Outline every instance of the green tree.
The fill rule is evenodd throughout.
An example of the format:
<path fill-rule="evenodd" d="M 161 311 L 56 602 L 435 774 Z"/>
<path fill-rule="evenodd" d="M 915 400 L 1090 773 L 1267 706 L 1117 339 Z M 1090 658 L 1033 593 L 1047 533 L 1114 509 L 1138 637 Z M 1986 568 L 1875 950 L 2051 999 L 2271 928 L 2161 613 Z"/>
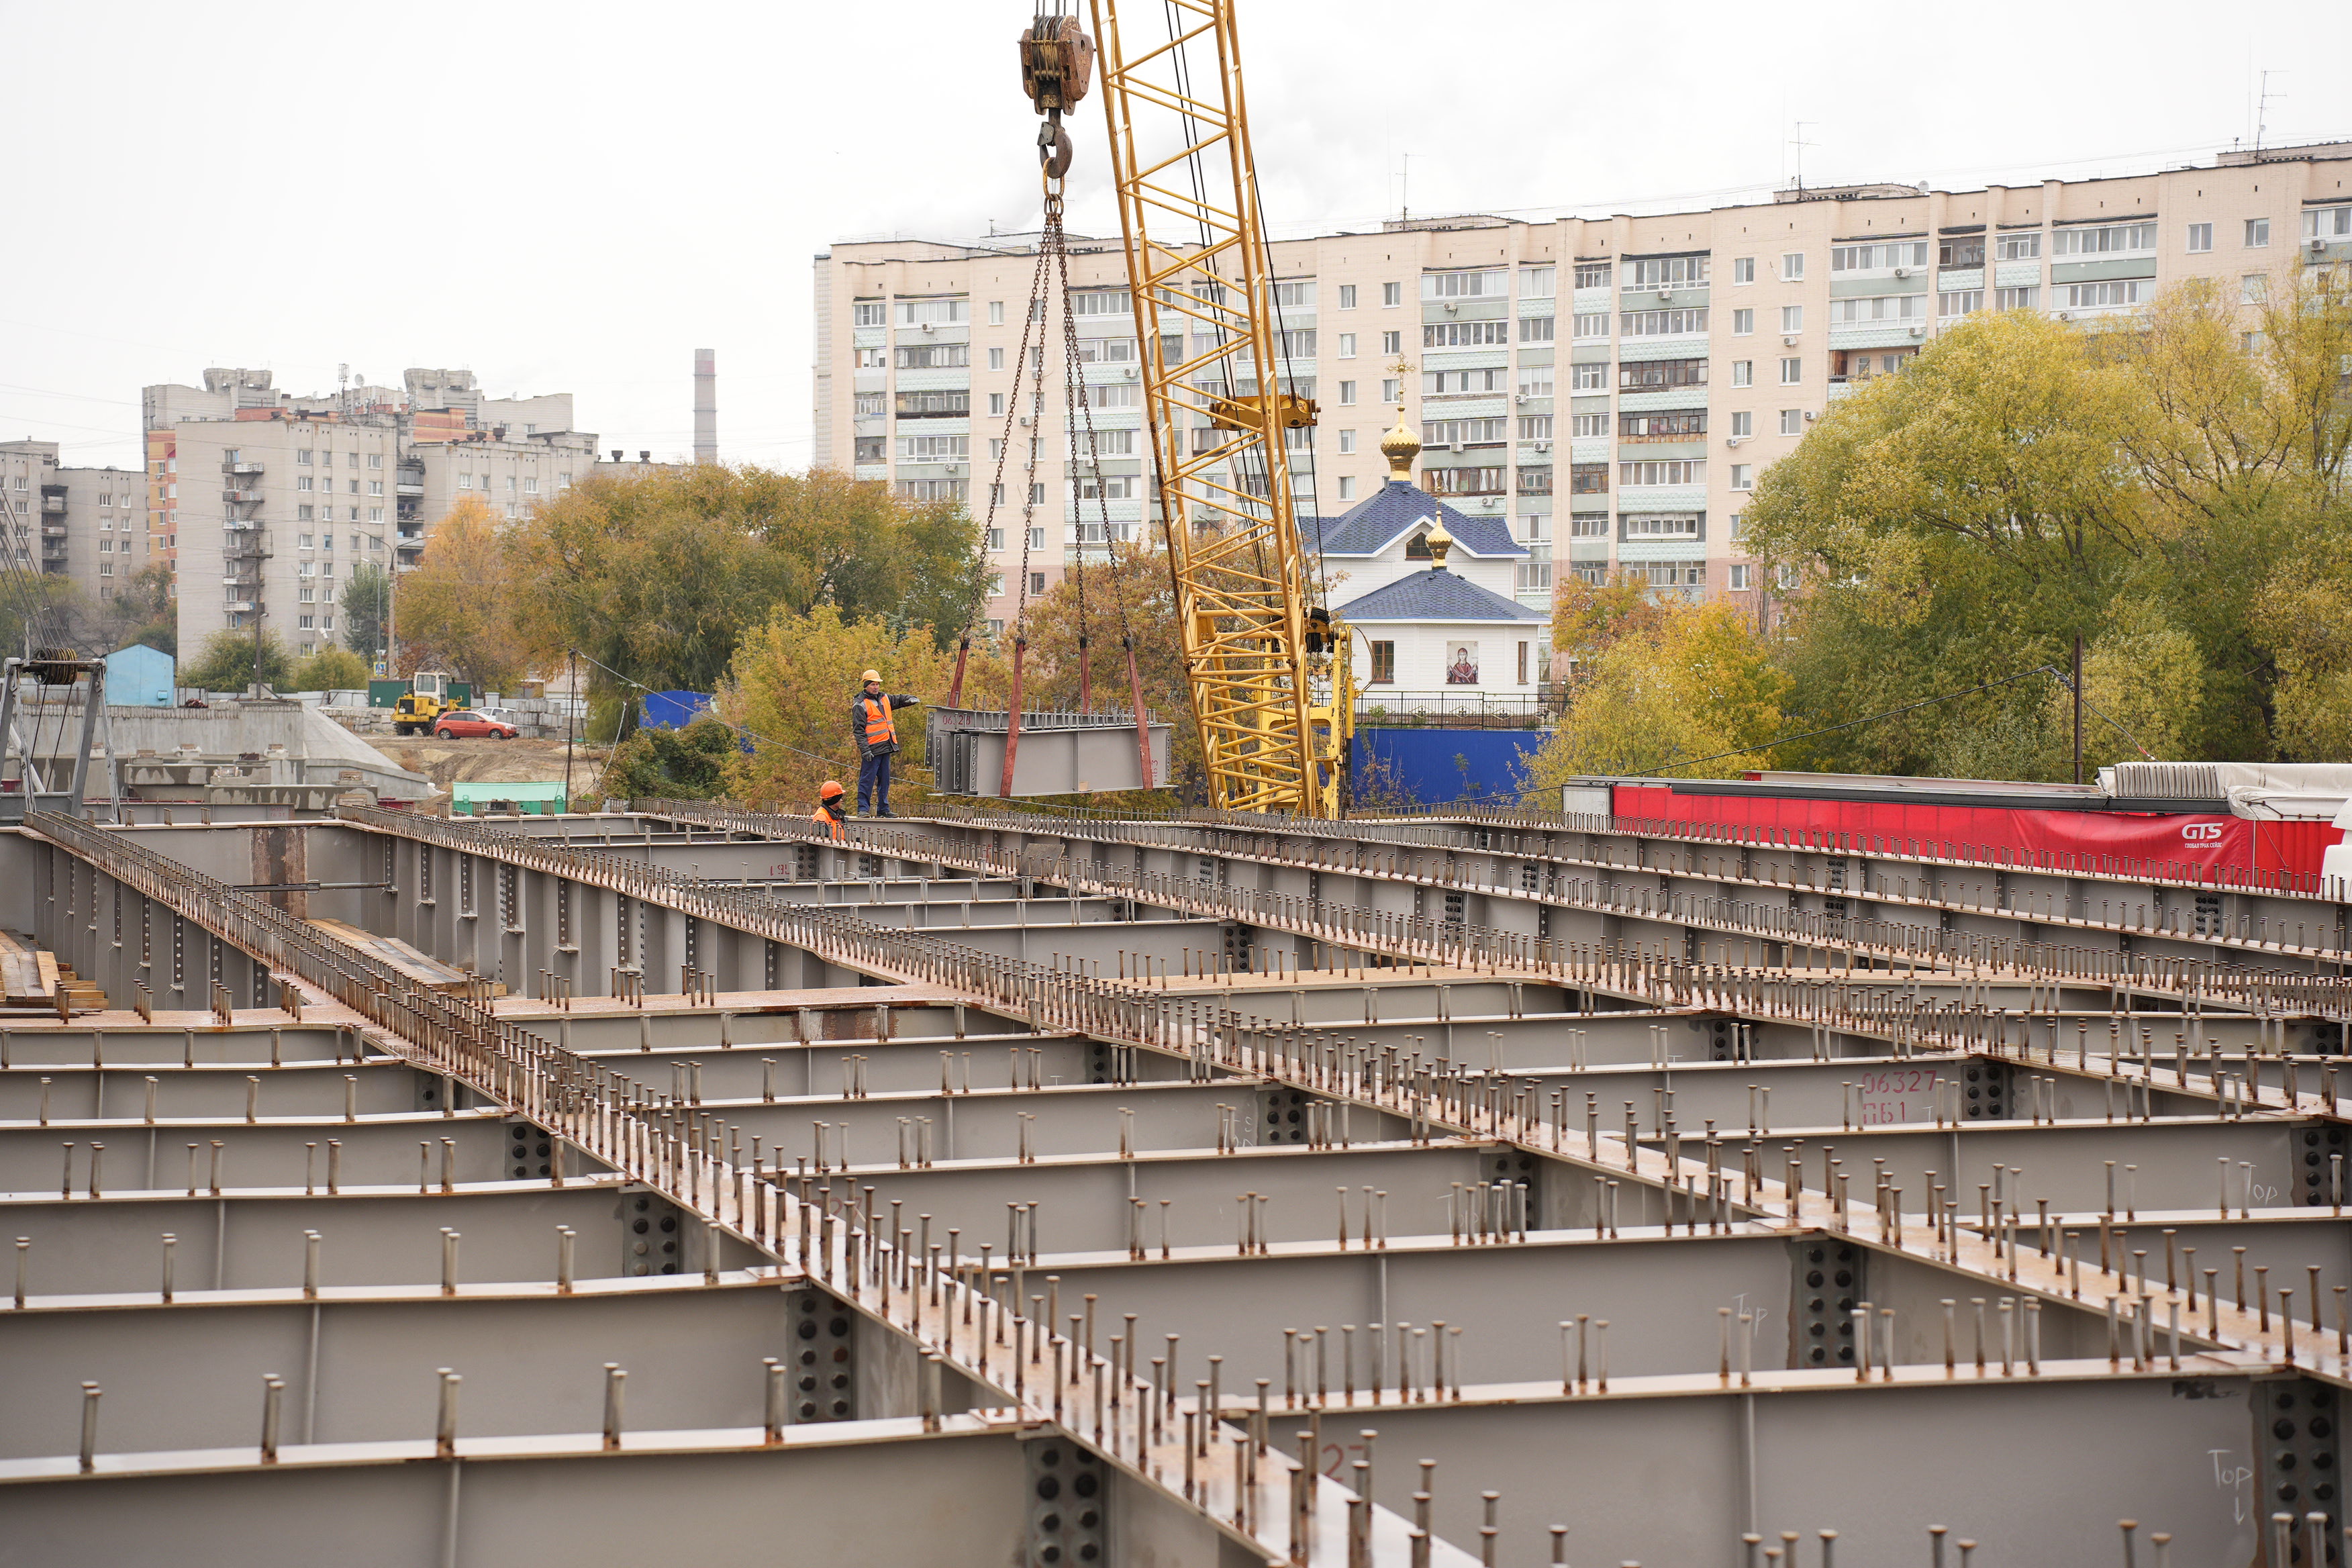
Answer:
<path fill-rule="evenodd" d="M 1748 616 L 1723 603 L 1698 605 L 1663 598 L 1646 601 L 1636 612 L 1623 594 L 1595 594 L 1593 601 L 1612 611 L 1613 634 L 1587 640 L 1560 724 L 1529 764 L 1524 785 L 1531 801 L 1553 798 L 1559 784 L 1577 775 L 1664 773 L 1686 777 L 1727 777 L 1770 765 L 1769 744 L 1786 726 L 1780 706 L 1790 683 Z"/>
<path fill-rule="evenodd" d="M 276 633 L 265 630 L 259 638 L 257 677 L 257 638 L 249 630 L 224 629 L 208 635 L 193 662 L 181 665 L 177 684 L 210 692 L 239 692 L 258 680 L 278 690 L 296 689 L 287 682 L 294 662 Z"/>
<path fill-rule="evenodd" d="M 864 668 L 877 668 L 889 692 L 910 694 L 933 703 L 944 700 L 951 678 L 953 657 L 936 647 L 928 628 L 897 629 L 879 618 L 848 620 L 828 604 L 804 616 L 782 607 L 744 638 L 714 704 L 720 716 L 751 732 L 751 751 L 731 752 L 727 761 L 731 794 L 749 802 L 793 805 L 814 801 L 816 784 L 830 777 L 854 788 L 858 762 L 848 715 Z M 919 767 L 924 761 L 925 726 L 920 707 L 901 710 L 897 719 L 903 764 Z M 967 700 L 977 693 L 978 684 L 968 674 Z"/>
<path fill-rule="evenodd" d="M 402 577 L 394 607 L 394 630 L 401 642 L 403 664 L 411 668 L 444 668 L 470 683 L 476 690 L 507 690 L 530 669 L 533 659 L 520 626 L 519 608 L 532 596 L 525 588 L 521 559 L 505 525 L 479 498 L 468 494 L 436 526 L 416 569 Z"/>
<path fill-rule="evenodd" d="M 706 716 L 698 718 L 683 729 L 643 728 L 615 746 L 607 760 L 598 786 L 606 798 L 713 798 L 723 792 L 727 765 L 738 747 L 735 733 L 728 726 Z"/>
<path fill-rule="evenodd" d="M 548 664 L 574 647 L 604 668 L 590 670 L 596 689 L 608 693 L 619 683 L 711 691 L 734 659 L 740 640 L 780 607 L 803 616 L 828 605 L 850 621 L 874 617 L 898 628 L 919 627 L 938 647 L 949 647 L 984 599 L 986 582 L 976 525 L 958 504 L 916 504 L 891 496 L 885 486 L 824 469 L 795 476 L 753 467 L 698 466 L 628 478 L 593 479 L 535 508 L 515 540 L 520 573 L 532 588 L 518 605 L 526 645 Z"/>
<path fill-rule="evenodd" d="M 345 648 L 329 646 L 298 662 L 289 675 L 290 689 L 300 691 L 323 691 L 340 689 L 364 689 L 370 676 L 370 665 L 356 653 Z"/>
<path fill-rule="evenodd" d="M 393 595 L 392 574 L 385 567 L 364 562 L 355 566 L 340 596 L 342 647 L 373 664 L 388 647 L 385 637 Z"/>

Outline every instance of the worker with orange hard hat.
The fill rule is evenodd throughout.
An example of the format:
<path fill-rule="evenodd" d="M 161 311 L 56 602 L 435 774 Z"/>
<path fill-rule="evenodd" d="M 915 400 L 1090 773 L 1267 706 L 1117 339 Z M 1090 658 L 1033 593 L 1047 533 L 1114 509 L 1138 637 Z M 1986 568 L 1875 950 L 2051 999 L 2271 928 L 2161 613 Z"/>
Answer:
<path fill-rule="evenodd" d="M 893 715 L 895 710 L 918 703 L 919 700 L 912 696 L 885 693 L 878 671 L 869 668 L 862 672 L 862 689 L 851 707 L 851 730 L 861 761 L 856 810 L 863 815 L 871 805 L 878 816 L 892 817 L 888 798 L 892 756 L 899 750 Z"/>
<path fill-rule="evenodd" d="M 844 838 L 843 825 L 845 819 L 843 805 L 845 793 L 844 786 L 836 781 L 827 780 L 820 787 L 818 794 L 818 806 L 810 820 L 827 830 L 835 839 Z"/>

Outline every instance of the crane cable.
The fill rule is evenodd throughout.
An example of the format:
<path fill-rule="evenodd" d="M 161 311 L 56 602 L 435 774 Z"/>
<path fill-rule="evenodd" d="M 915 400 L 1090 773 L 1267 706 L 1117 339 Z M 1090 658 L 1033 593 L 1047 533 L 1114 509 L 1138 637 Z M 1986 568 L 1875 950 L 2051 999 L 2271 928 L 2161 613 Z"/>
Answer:
<path fill-rule="evenodd" d="M 1154 779 L 1149 729 L 1135 654 L 1134 642 L 1100 466 L 1099 444 L 1085 387 L 1067 273 L 1066 248 L 1058 258 L 1068 401 L 1083 429 L 1085 466 L 1093 476 L 1097 504 L 1113 591 L 1137 735 L 1140 787 L 1150 789 Z M 1079 619 L 1078 647 L 1081 710 L 1091 711 L 1087 625 L 1085 597 L 1085 543 L 1081 516 L 1076 558 Z M 1140 362 L 1144 348 L 1139 334 L 1135 350 Z"/>
<path fill-rule="evenodd" d="M 1003 437 L 998 445 L 980 545 L 984 553 L 1003 500 L 1005 466 L 1012 450 L 1024 376 L 1031 376 L 1033 405 L 1042 405 L 1042 365 L 1031 374 L 1032 331 L 1042 320 L 1042 302 L 1049 261 L 1042 237 L 1015 364 L 1013 386 L 1007 397 Z M 1037 414 L 1033 413 L 1031 439 L 1024 461 L 1024 489 L 1021 578 L 1014 632 L 1018 639 L 1024 628 L 1028 569 L 1029 521 L 1034 505 Z M 970 619 L 960 635 L 957 662 L 947 707 L 960 708 L 971 637 Z"/>

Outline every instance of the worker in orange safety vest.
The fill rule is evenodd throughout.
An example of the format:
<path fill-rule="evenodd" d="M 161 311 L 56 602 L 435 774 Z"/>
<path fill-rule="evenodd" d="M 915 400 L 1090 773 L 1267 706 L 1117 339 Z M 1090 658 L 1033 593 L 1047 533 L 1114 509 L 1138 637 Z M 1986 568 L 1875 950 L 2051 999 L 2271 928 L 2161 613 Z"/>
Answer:
<path fill-rule="evenodd" d="M 877 670 L 868 668 L 862 673 L 862 690 L 851 709 L 851 730 L 861 761 L 856 810 L 863 815 L 871 806 L 877 816 L 892 817 L 888 798 L 892 757 L 899 749 L 893 714 L 896 710 L 919 702 L 916 697 L 885 693 Z"/>
<path fill-rule="evenodd" d="M 828 780 L 822 784 L 818 793 L 818 806 L 810 820 L 825 830 L 837 841 L 845 837 L 842 828 L 846 816 L 842 808 L 845 793 L 844 786 L 836 781 Z"/>

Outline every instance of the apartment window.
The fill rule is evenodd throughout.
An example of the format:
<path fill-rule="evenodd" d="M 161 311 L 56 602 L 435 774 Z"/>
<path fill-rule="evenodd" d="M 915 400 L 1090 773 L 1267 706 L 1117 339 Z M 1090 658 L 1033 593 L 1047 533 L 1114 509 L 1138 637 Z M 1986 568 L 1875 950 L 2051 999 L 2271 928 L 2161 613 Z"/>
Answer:
<path fill-rule="evenodd" d="M 1531 542 L 1543 541 L 1549 537 L 1549 514 L 1539 512 L 1527 512 L 1522 514 L 1520 521 L 1526 541 Z"/>
<path fill-rule="evenodd" d="M 992 527 L 986 531 L 986 549 L 991 552 L 1002 552 L 1004 548 L 1005 529 L 999 527 Z M 993 499 L 1001 502 L 1001 493 Z M 1000 490 L 1002 487 L 994 487 Z"/>
<path fill-rule="evenodd" d="M 1570 516 L 1570 538 L 1591 538 L 1606 537 L 1610 521 L 1606 513 L 1591 513 Z"/>
<path fill-rule="evenodd" d="M 964 323 L 969 321 L 969 300 L 962 298 L 939 298 L 933 299 L 900 300 L 896 302 L 896 319 L 898 326 L 946 325 Z"/>
<path fill-rule="evenodd" d="M 2243 233 L 2243 246 L 2252 248 L 2266 247 L 2269 243 L 2270 220 L 2266 217 L 2247 219 L 2244 223 Z"/>
<path fill-rule="evenodd" d="M 1343 284 L 1339 287 L 1339 308 L 1342 310 L 1351 310 L 1357 308 L 1357 286 L 1352 284 Z"/>
<path fill-rule="evenodd" d="M 1704 386 L 1707 384 L 1708 363 L 1704 357 L 1664 360 L 1624 362 L 1618 366 L 1618 386 L 1623 391 L 1651 391 L 1689 386 Z"/>
<path fill-rule="evenodd" d="M 1549 440 L 1553 435 L 1553 416 L 1548 414 L 1534 416 L 1521 416 L 1518 421 L 1518 438 L 1522 440 Z"/>
<path fill-rule="evenodd" d="M 297 520 L 301 521 L 313 521 L 315 514 L 315 508 L 310 504 L 299 504 L 297 508 Z"/>
<path fill-rule="evenodd" d="M 1357 357 L 1357 334 L 1350 332 L 1338 334 L 1338 358 L 1350 358 Z"/>
<path fill-rule="evenodd" d="M 1043 572 L 1034 572 L 1030 574 L 1030 592 L 1032 595 L 1042 595 L 1045 591 L 1045 577 Z"/>
<path fill-rule="evenodd" d="M 1832 327 L 1873 321 L 1924 320 L 1927 312 L 1927 296 L 1923 293 L 1840 300 L 1832 301 L 1829 322 Z"/>
<path fill-rule="evenodd" d="M 1573 336 L 1579 340 L 1605 340 L 1609 334 L 1609 316 L 1607 312 L 1584 312 L 1574 315 L 1572 327 Z"/>
<path fill-rule="evenodd" d="M 878 327 L 886 325 L 886 304 L 880 300 L 853 302 L 853 325 L 856 327 Z"/>
<path fill-rule="evenodd" d="M 1735 437 L 1748 437 L 1753 436 L 1753 414 L 1748 411 L 1736 411 L 1731 414 L 1729 435 Z"/>
<path fill-rule="evenodd" d="M 1570 466 L 1570 494 L 1602 494 L 1607 493 L 1609 470 L 1607 463 L 1577 463 Z"/>
<path fill-rule="evenodd" d="M 1780 384 L 1790 385 L 1801 383 L 1802 376 L 1802 359 L 1796 357 L 1785 357 L 1780 360 Z"/>
<path fill-rule="evenodd" d="M 1508 372 L 1500 366 L 1468 370 L 1431 372 L 1423 372 L 1423 393 L 1429 395 L 1451 395 L 1469 394 L 1490 394 L 1507 390 Z"/>
<path fill-rule="evenodd" d="M 2057 229 L 2053 233 L 2053 252 L 2057 256 L 2105 254 L 2152 250 L 2157 247 L 2157 225 L 2152 222 L 2092 226 Z"/>
<path fill-rule="evenodd" d="M 1780 317 L 1780 331 L 1784 334 L 1800 333 L 1802 329 L 1803 308 L 1801 304 L 1781 307 Z"/>
<path fill-rule="evenodd" d="M 1707 330 L 1707 311 L 1704 309 L 1670 309 L 1620 312 L 1620 333 L 1627 337 L 1701 333 Z"/>
<path fill-rule="evenodd" d="M 1612 267 L 1610 263 L 1604 262 L 1580 262 L 1576 264 L 1573 281 L 1575 289 L 1581 289 L 1608 287 L 1611 283 Z"/>
<path fill-rule="evenodd" d="M 380 524 L 384 521 L 383 516 L 384 509 L 380 507 L 368 508 L 368 521 L 374 524 Z M 381 541 L 377 540 L 371 547 L 381 548 Z"/>
<path fill-rule="evenodd" d="M 1530 397 L 1551 397 L 1554 390 L 1554 367 L 1549 364 L 1539 365 L 1522 365 L 1517 374 L 1517 390 L 1519 395 Z"/>
<path fill-rule="evenodd" d="M 1381 352 L 1385 354 L 1396 354 L 1402 353 L 1402 331 L 1389 331 L 1381 333 Z"/>
<path fill-rule="evenodd" d="M 1422 488 L 1433 495 L 1500 495 L 1505 489 L 1505 469 L 1499 465 L 1445 468 L 1423 468 L 1422 475 Z"/>
<path fill-rule="evenodd" d="M 898 346 L 895 352 L 895 366 L 900 370 L 919 369 L 963 368 L 970 365 L 970 344 L 959 343 L 917 343 Z"/>
<path fill-rule="evenodd" d="M 1751 385 L 1753 381 L 1753 362 L 1748 360 L 1731 361 L 1731 384 L 1736 387 Z"/>
<path fill-rule="evenodd" d="M 1388 282 L 1381 284 L 1383 308 L 1402 306 L 1402 282 Z"/>
<path fill-rule="evenodd" d="M 1555 340 L 1556 320 L 1553 316 L 1522 317 L 1519 321 L 1518 340 L 1522 342 L 1549 342 Z M 1606 317 L 1604 313 L 1599 317 L 1604 333 Z M 1579 317 L 1577 324 L 1580 329 L 1582 325 L 1582 319 Z"/>
<path fill-rule="evenodd" d="M 1355 479 L 1351 476 L 1342 476 L 1338 479 L 1339 499 L 1347 501 L 1355 498 Z"/>
<path fill-rule="evenodd" d="M 1686 440 L 1702 438 L 1706 435 L 1707 415 L 1704 409 L 1651 413 L 1621 413 L 1618 432 L 1620 437 L 1631 440 Z"/>
<path fill-rule="evenodd" d="M 989 412 L 991 416 L 1002 416 L 1005 411 L 1005 393 L 996 392 L 989 394 Z"/>
<path fill-rule="evenodd" d="M 1285 359 L 1310 359 L 1316 357 L 1318 332 L 1312 329 L 1285 331 L 1276 334 L 1276 347 L 1278 354 Z M 1129 350 L 1125 354 L 1105 353 L 1105 359 L 1131 358 L 1134 345 L 1131 340 L 1117 340 Z"/>
<path fill-rule="evenodd" d="M 854 350 L 854 369 L 882 369 L 887 367 L 887 350 L 879 346 L 857 348 Z"/>
<path fill-rule="evenodd" d="M 1393 641 L 1382 640 L 1370 642 L 1370 672 L 1369 684 L 1393 685 L 1395 679 L 1395 645 Z"/>
<path fill-rule="evenodd" d="M 1781 279 L 1785 281 L 1801 280 L 1805 275 L 1805 255 L 1801 252 L 1783 253 L 1781 259 Z"/>
<path fill-rule="evenodd" d="M 1610 416 L 1606 413 L 1571 415 L 1571 437 L 1578 438 L 1607 437 L 1610 433 Z"/>
<path fill-rule="evenodd" d="M 2241 285 L 2242 301 L 2249 303 L 2262 303 L 2267 300 L 2268 287 L 2267 274 L 2256 273 L 2242 276 Z"/>
<path fill-rule="evenodd" d="M 1507 275 L 1500 268 L 1424 272 L 1422 281 L 1422 299 L 1428 300 L 1438 300 L 1500 297 L 1507 292 Z"/>
<path fill-rule="evenodd" d="M 297 489 L 299 492 L 311 492 L 315 489 L 314 480 L 311 476 L 305 475 L 297 477 Z M 460 488 L 464 488 L 461 480 Z"/>
<path fill-rule="evenodd" d="M 2192 253 L 2210 252 L 2213 248 L 2213 226 L 2210 222 L 2187 225 L 2186 250 Z"/>
<path fill-rule="evenodd" d="M 988 321 L 990 325 L 1003 325 L 1005 320 L 1004 302 L 1000 301 L 990 301 L 988 309 Z"/>
<path fill-rule="evenodd" d="M 1005 367 L 1005 351 L 1002 346 L 989 348 L 987 352 L 987 368 L 992 371 L 1003 371 Z"/>
<path fill-rule="evenodd" d="M 1523 466 L 1517 470 L 1517 493 L 1521 496 L 1550 496 L 1553 492 L 1553 470 L 1550 465 Z"/>
<path fill-rule="evenodd" d="M 1339 403 L 1343 405 L 1351 405 L 1357 403 L 1357 384 L 1350 380 L 1340 380 L 1339 384 Z"/>
<path fill-rule="evenodd" d="M 1755 258 L 1739 258 L 1733 261 L 1732 281 L 1736 285 L 1749 285 L 1755 282 Z"/>
<path fill-rule="evenodd" d="M 346 453 L 346 466 L 351 468 L 359 467 L 359 455 L 355 450 Z"/>
<path fill-rule="evenodd" d="M 2000 235 L 1995 241 L 1995 254 L 1998 260 L 2032 260 L 2040 258 L 2042 236 L 2039 231 Z"/>
<path fill-rule="evenodd" d="M 1138 476 L 1117 476 L 1085 477 L 1068 480 L 1068 486 L 1072 500 L 1133 500 L 1137 492 Z"/>
<path fill-rule="evenodd" d="M 1357 432 L 1351 428 L 1339 432 L 1338 452 L 1342 455 L 1352 455 L 1356 450 Z"/>
<path fill-rule="evenodd" d="M 2086 310 L 2134 306 L 2144 302 L 2152 296 L 2153 281 L 2149 279 L 2129 279 L 2059 286 L 2055 290 L 2057 304 L 2063 310 Z"/>
<path fill-rule="evenodd" d="M 887 461 L 887 439 L 880 436 L 854 437 L 854 462 L 858 465 L 875 465 Z"/>
<path fill-rule="evenodd" d="M 1703 254 L 1636 259 L 1628 263 L 1623 283 L 1623 289 L 1628 293 L 1643 290 L 1700 287 L 1708 282 L 1710 258 Z"/>
<path fill-rule="evenodd" d="M 2352 205 L 2309 208 L 2303 215 L 2302 234 L 2305 239 L 2331 240 L 2352 236 Z"/>
<path fill-rule="evenodd" d="M 315 454 L 313 449 L 298 449 L 296 456 L 298 466 L 313 466 L 315 462 Z"/>
<path fill-rule="evenodd" d="M 1738 309 L 1732 311 L 1732 331 L 1734 335 L 1752 335 L 1754 328 L 1754 309 Z"/>
<path fill-rule="evenodd" d="M 1618 468 L 1618 481 L 1621 486 L 1680 486 L 1704 483 L 1704 461 L 1699 458 L 1620 461 Z"/>
<path fill-rule="evenodd" d="M 1732 592 L 1745 592 L 1750 589 L 1750 568 L 1745 563 L 1735 563 L 1728 565 L 1727 588 Z"/>
<path fill-rule="evenodd" d="M 904 499 L 920 502 L 964 501 L 968 496 L 968 480 L 935 479 L 906 479 L 899 481 L 898 493 Z"/>
<path fill-rule="evenodd" d="M 1832 272 L 1885 270 L 1909 268 L 1923 268 L 1927 264 L 1928 244 L 1923 240 L 1832 247 Z"/>
<path fill-rule="evenodd" d="M 1509 342 L 1509 322 L 1502 321 L 1458 321 L 1426 324 L 1423 329 L 1423 348 L 1450 348 L 1506 345 Z M 1548 338 L 1549 319 L 1545 318 Z"/>
<path fill-rule="evenodd" d="M 1982 266 L 1985 259 L 1984 236 L 1979 235 L 1948 237 L 1938 243 L 1938 266 L 1950 268 L 1970 268 Z"/>
<path fill-rule="evenodd" d="M 383 453 L 370 453 L 368 457 L 367 466 L 372 468 L 381 468 L 383 465 Z"/>
<path fill-rule="evenodd" d="M 1570 392 L 1601 391 L 1606 389 L 1608 366 L 1604 363 L 1580 363 L 1570 366 Z"/>
<path fill-rule="evenodd" d="M 854 412 L 856 417 L 882 417 L 887 413 L 886 395 L 879 392 L 856 394 Z"/>
<path fill-rule="evenodd" d="M 1938 318 L 1948 318 L 1975 312 L 1983 310 L 1985 302 L 1985 290 L 1978 289 L 1943 291 L 1938 294 Z"/>
<path fill-rule="evenodd" d="M 1798 409 L 1784 409 L 1780 412 L 1780 434 L 1783 436 L 1801 436 L 1803 432 L 1804 418 L 1802 411 Z"/>
<path fill-rule="evenodd" d="M 1454 446 L 1469 447 L 1503 445 L 1506 440 L 1506 420 L 1500 416 L 1460 419 L 1424 420 L 1423 426 L 1424 447 Z"/>
<path fill-rule="evenodd" d="M 968 456 L 969 437 L 963 435 L 919 435 L 899 437 L 898 455 L 901 460 L 920 461 L 964 461 Z"/>
<path fill-rule="evenodd" d="M 1748 491 L 1753 489 L 1753 466 L 1747 464 L 1734 464 L 1729 467 L 1729 487 L 1734 491 Z"/>
<path fill-rule="evenodd" d="M 1700 517 L 1695 513 L 1677 514 L 1628 514 L 1622 519 L 1623 535 L 1626 539 L 1696 539 L 1700 537 Z"/>
<path fill-rule="evenodd" d="M 1399 378 L 1383 378 L 1381 384 L 1381 399 L 1383 403 L 1401 403 L 1403 395 L 1402 381 Z"/>
<path fill-rule="evenodd" d="M 371 480 L 368 484 L 367 493 L 371 496 L 381 497 L 384 494 L 383 482 L 380 480 Z M 537 490 L 537 479 L 533 478 L 527 481 L 526 489 L 533 492 Z"/>

